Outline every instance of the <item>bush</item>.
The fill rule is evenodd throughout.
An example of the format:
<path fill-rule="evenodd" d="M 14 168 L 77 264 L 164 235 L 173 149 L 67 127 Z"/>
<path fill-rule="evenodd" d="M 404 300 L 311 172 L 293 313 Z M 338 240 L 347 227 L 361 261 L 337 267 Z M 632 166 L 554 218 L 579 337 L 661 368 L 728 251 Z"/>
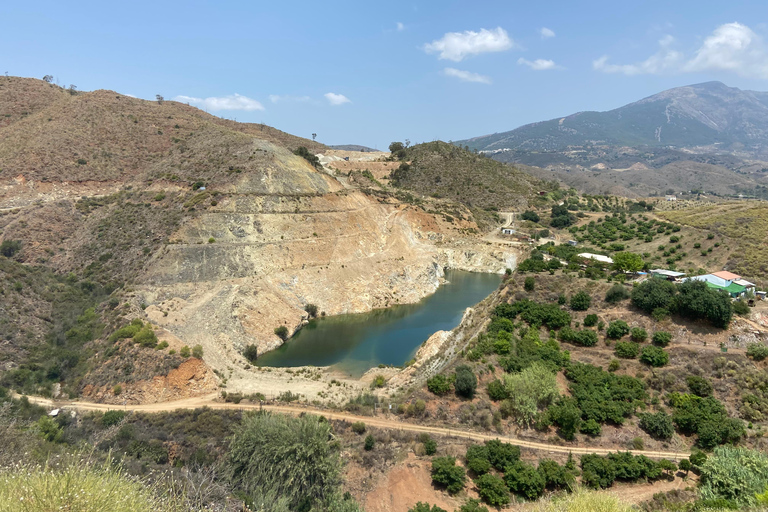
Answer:
<path fill-rule="evenodd" d="M 646 341 L 648 337 L 647 330 L 637 327 L 631 329 L 630 333 L 630 337 L 633 341 L 638 343 L 642 343 Z"/>
<path fill-rule="evenodd" d="M 436 395 L 441 396 L 447 394 L 450 390 L 451 386 L 449 380 L 443 374 L 439 374 L 432 377 L 427 380 L 427 387 L 429 391 Z"/>
<path fill-rule="evenodd" d="M 531 292 L 534 291 L 535 287 L 535 278 L 531 276 L 529 276 L 525 278 L 524 283 L 524 287 L 525 291 Z"/>
<path fill-rule="evenodd" d="M 591 296 L 587 293 L 583 291 L 579 291 L 570 298 L 570 308 L 576 311 L 585 311 L 590 308 L 591 302 Z"/>
<path fill-rule="evenodd" d="M 661 367 L 666 365 L 669 360 L 669 356 L 667 352 L 660 348 L 655 346 L 647 346 L 642 349 L 640 357 L 640 361 L 652 367 Z"/>
<path fill-rule="evenodd" d="M 375 445 L 375 441 L 374 436 L 370 434 L 366 436 L 364 443 L 364 447 L 365 451 L 372 451 Z"/>
<path fill-rule="evenodd" d="M 227 455 L 229 474 L 233 485 L 251 499 L 258 500 L 271 496 L 285 501 L 284 509 L 297 510 L 302 503 L 320 508 L 323 501 L 339 493 L 341 480 L 340 470 L 342 466 L 338 443 L 332 439 L 330 422 L 320 417 L 309 414 L 298 417 L 265 413 L 244 414 L 242 421 L 234 428 Z"/>
<path fill-rule="evenodd" d="M 408 512 L 448 512 L 435 504 L 430 508 L 429 504 L 425 502 L 418 502 L 415 506 L 409 509 Z"/>
<path fill-rule="evenodd" d="M 0 254 L 8 258 L 13 257 L 17 252 L 21 250 L 21 242 L 13 240 L 4 240 L 0 245 Z"/>
<path fill-rule="evenodd" d="M 701 467 L 701 476 L 700 495 L 703 500 L 728 500 L 733 502 L 741 508 L 757 505 L 756 495 L 764 493 L 768 485 L 768 456 L 761 452 L 744 448 L 730 447 L 718 447 Z"/>
<path fill-rule="evenodd" d="M 672 337 L 671 333 L 663 331 L 655 331 L 652 338 L 652 343 L 657 346 L 662 347 L 666 347 L 672 341 Z"/>
<path fill-rule="evenodd" d="M 531 222 L 537 223 L 540 221 L 540 217 L 536 212 L 529 210 L 525 210 L 521 215 L 521 219 L 524 220 L 533 221 Z"/>
<path fill-rule="evenodd" d="M 609 364 L 608 369 L 609 372 L 614 372 L 620 369 L 621 367 L 620 361 L 617 359 L 612 359 Z"/>
<path fill-rule="evenodd" d="M 478 489 L 478 494 L 483 501 L 494 507 L 501 507 L 510 503 L 510 496 L 507 487 L 502 479 L 497 476 L 490 474 L 484 474 L 478 478 L 475 482 Z"/>
<path fill-rule="evenodd" d="M 674 433 L 674 427 L 672 417 L 662 410 L 656 413 L 648 413 L 640 415 L 639 427 L 655 439 L 662 440 L 670 439 Z"/>
<path fill-rule="evenodd" d="M 455 512 L 489 512 L 487 507 L 482 506 L 480 501 L 476 499 L 471 498 Z"/>
<path fill-rule="evenodd" d="M 477 476 L 487 473 L 491 467 L 488 448 L 486 445 L 470 445 L 467 449 L 465 457 L 467 468 Z"/>
<path fill-rule="evenodd" d="M 597 421 L 593 419 L 589 419 L 581 424 L 580 431 L 581 433 L 595 437 L 599 436 L 601 433 L 601 425 Z"/>
<path fill-rule="evenodd" d="M 153 330 L 150 324 L 147 324 L 133 336 L 133 341 L 137 343 L 143 347 L 152 348 L 157 347 L 158 339 Z"/>
<path fill-rule="evenodd" d="M 611 322 L 610 322 L 606 332 L 607 337 L 613 339 L 619 339 L 621 338 L 630 332 L 630 328 L 626 322 L 622 320 L 616 320 Z"/>
<path fill-rule="evenodd" d="M 105 412 L 100 421 L 102 426 L 106 428 L 113 426 L 120 423 L 124 419 L 126 415 L 126 411 L 116 410 L 110 410 Z"/>
<path fill-rule="evenodd" d="M 366 432 L 366 427 L 365 423 L 361 421 L 358 421 L 351 424 L 351 430 L 355 433 L 360 435 Z"/>
<path fill-rule="evenodd" d="M 661 308 L 670 311 L 674 309 L 674 299 L 677 292 L 677 286 L 669 280 L 655 279 L 649 279 L 638 285 L 633 289 L 631 294 L 632 304 L 641 309 L 649 313 L 658 308 Z"/>
<path fill-rule="evenodd" d="M 488 452 L 488 460 L 495 469 L 502 471 L 508 466 L 512 465 L 520 459 L 521 452 L 519 447 L 508 443 L 504 443 L 498 440 L 493 440 L 485 442 Z"/>
<path fill-rule="evenodd" d="M 740 299 L 732 303 L 732 308 L 734 313 L 740 316 L 750 316 L 750 309 L 747 303 L 742 299 Z"/>
<path fill-rule="evenodd" d="M 616 283 L 610 288 L 606 294 L 605 299 L 606 302 L 613 304 L 630 298 L 630 292 L 624 285 Z"/>
<path fill-rule="evenodd" d="M 203 350 L 202 346 L 198 344 L 193 347 L 191 353 L 192 357 L 199 359 L 203 359 Z"/>
<path fill-rule="evenodd" d="M 437 457 L 432 460 L 431 474 L 433 482 L 445 487 L 450 494 L 455 494 L 461 491 L 464 487 L 466 476 L 463 468 L 455 464 L 455 458 L 451 457 Z"/>
<path fill-rule="evenodd" d="M 429 437 L 423 441 L 424 448 L 425 450 L 425 454 L 430 456 L 435 454 L 437 449 L 437 443 L 433 438 Z"/>
<path fill-rule="evenodd" d="M 761 343 L 752 343 L 747 346 L 747 355 L 756 361 L 762 361 L 768 357 L 768 346 Z"/>
<path fill-rule="evenodd" d="M 280 326 L 276 328 L 275 327 L 274 334 L 276 335 L 284 341 L 286 341 L 287 340 L 289 336 L 289 332 L 286 326 Z"/>
<path fill-rule="evenodd" d="M 190 352 L 191 352 L 189 347 L 185 345 L 181 348 L 179 353 L 182 358 L 189 358 L 190 356 Z"/>
<path fill-rule="evenodd" d="M 704 398 L 712 395 L 713 391 L 713 387 L 711 383 L 706 379 L 699 376 L 695 376 L 691 375 L 686 378 L 686 382 L 690 391 L 695 395 Z"/>
<path fill-rule="evenodd" d="M 598 319 L 597 315 L 595 314 L 590 314 L 585 317 L 583 324 L 586 327 L 591 327 L 597 325 Z"/>
<path fill-rule="evenodd" d="M 615 350 L 615 355 L 620 358 L 629 359 L 633 359 L 637 357 L 639 353 L 639 346 L 637 343 L 629 341 L 628 342 L 620 341 L 616 343 Z"/>
<path fill-rule="evenodd" d="M 542 363 L 538 362 L 516 374 L 505 376 L 505 385 L 509 399 L 510 412 L 514 415 L 518 423 L 523 426 L 531 426 L 539 410 L 545 408 L 558 397 L 558 389 L 555 375 Z"/>
<path fill-rule="evenodd" d="M 258 348 L 255 344 L 248 344 L 243 352 L 243 356 L 252 364 L 256 364 L 258 357 Z"/>
<path fill-rule="evenodd" d="M 557 403 L 548 409 L 549 416 L 553 423 L 560 427 L 560 432 L 563 438 L 567 440 L 573 440 L 577 431 L 579 431 L 582 421 L 582 412 L 579 408 L 575 399 L 561 398 Z"/>
<path fill-rule="evenodd" d="M 496 379 L 496 380 L 490 382 L 487 386 L 487 392 L 492 401 L 500 401 L 508 398 L 509 394 L 504 384 L 500 380 Z"/>
<path fill-rule="evenodd" d="M 468 365 L 461 365 L 456 368 L 454 386 L 456 393 L 460 396 L 471 399 L 474 397 L 477 385 L 477 378 Z"/>

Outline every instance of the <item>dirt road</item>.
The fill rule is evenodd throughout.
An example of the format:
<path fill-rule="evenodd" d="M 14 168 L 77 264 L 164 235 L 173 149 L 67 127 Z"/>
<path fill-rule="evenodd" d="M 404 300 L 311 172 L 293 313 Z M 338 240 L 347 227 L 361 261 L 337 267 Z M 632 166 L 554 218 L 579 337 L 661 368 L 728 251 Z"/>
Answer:
<path fill-rule="evenodd" d="M 217 409 L 263 410 L 295 415 L 309 413 L 322 415 L 329 419 L 351 422 L 362 421 L 368 426 L 384 429 L 389 429 L 482 441 L 497 439 L 530 449 L 549 453 L 598 454 L 603 455 L 619 451 L 629 451 L 636 455 L 643 455 L 655 459 L 664 458 L 676 461 L 689 457 L 690 452 L 675 452 L 636 450 L 628 450 L 621 448 L 588 448 L 576 446 L 562 446 L 523 440 L 508 436 L 478 433 L 448 428 L 420 425 L 401 421 L 399 417 L 385 413 L 379 416 L 360 416 L 347 413 L 300 406 L 265 404 L 261 405 L 224 403 L 215 401 L 217 394 L 210 395 L 170 402 L 149 404 L 120 406 L 76 401 L 55 401 L 37 397 L 28 397 L 31 402 L 53 408 L 72 409 L 82 411 L 102 411 L 118 409 L 138 412 L 153 413 L 204 407 Z"/>

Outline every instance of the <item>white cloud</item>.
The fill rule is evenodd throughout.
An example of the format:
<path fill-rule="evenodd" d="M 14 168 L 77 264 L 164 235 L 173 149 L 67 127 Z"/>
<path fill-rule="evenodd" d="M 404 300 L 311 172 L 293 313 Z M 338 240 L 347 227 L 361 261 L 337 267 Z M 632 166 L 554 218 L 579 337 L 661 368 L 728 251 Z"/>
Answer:
<path fill-rule="evenodd" d="M 455 77 L 463 81 L 476 83 L 491 84 L 492 82 L 490 77 L 481 75 L 479 74 L 453 68 L 446 68 L 442 71 L 446 76 Z"/>
<path fill-rule="evenodd" d="M 272 103 L 289 102 L 307 102 L 312 99 L 308 96 L 302 96 L 280 95 L 269 95 L 269 98 Z"/>
<path fill-rule="evenodd" d="M 402 31 L 405 29 L 405 25 L 401 22 L 397 22 L 396 25 L 396 30 L 398 31 Z"/>
<path fill-rule="evenodd" d="M 521 58 L 516 62 L 520 65 L 525 65 L 529 67 L 534 70 L 538 71 L 555 69 L 559 68 L 554 61 L 550 60 L 542 59 L 537 59 L 533 61 L 528 60 L 523 58 Z"/>
<path fill-rule="evenodd" d="M 706 38 L 694 57 L 683 66 L 683 71 L 689 72 L 710 71 L 731 71 L 742 76 L 768 79 L 768 49 L 760 36 L 759 36 L 746 25 L 734 22 L 720 25 L 712 34 Z"/>
<path fill-rule="evenodd" d="M 219 97 L 198 98 L 180 95 L 173 98 L 173 100 L 198 106 L 212 111 L 229 110 L 240 110 L 247 111 L 264 110 L 263 105 L 258 101 L 236 93 L 232 95 Z"/>
<path fill-rule="evenodd" d="M 721 71 L 733 72 L 741 76 L 768 79 L 768 48 L 761 37 L 745 25 L 735 22 L 721 25 L 710 34 L 691 58 L 671 48 L 675 38 L 668 35 L 659 40 L 659 51 L 640 63 L 619 65 L 608 63 L 608 56 L 603 56 L 593 62 L 593 69 L 608 73 L 622 73 L 628 75 Z"/>
<path fill-rule="evenodd" d="M 439 53 L 439 59 L 445 59 L 458 62 L 469 56 L 484 53 L 505 51 L 517 46 L 504 29 L 498 27 L 492 30 L 482 29 L 478 32 L 471 31 L 446 33 L 442 38 L 424 45 L 423 50 L 428 53 Z"/>
<path fill-rule="evenodd" d="M 556 35 L 554 31 L 548 28 L 544 27 L 543 26 L 540 30 L 540 34 L 542 38 L 543 39 L 552 38 L 556 36 Z"/>
<path fill-rule="evenodd" d="M 603 56 L 593 62 L 593 69 L 607 73 L 622 73 L 626 75 L 657 74 L 678 69 L 684 59 L 683 54 L 671 48 L 671 46 L 674 42 L 674 37 L 667 35 L 658 41 L 659 47 L 659 51 L 640 63 L 619 65 L 608 63 L 608 56 Z"/>
<path fill-rule="evenodd" d="M 324 95 L 330 104 L 336 106 L 351 102 L 352 101 L 342 94 L 338 94 L 330 92 Z"/>

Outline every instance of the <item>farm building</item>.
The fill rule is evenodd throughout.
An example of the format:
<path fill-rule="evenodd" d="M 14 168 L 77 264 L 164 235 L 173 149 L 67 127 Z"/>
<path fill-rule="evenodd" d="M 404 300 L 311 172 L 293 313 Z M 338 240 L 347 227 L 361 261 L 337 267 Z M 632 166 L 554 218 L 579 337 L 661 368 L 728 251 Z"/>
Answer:
<path fill-rule="evenodd" d="M 613 259 L 607 256 L 589 253 L 581 253 L 577 255 L 580 258 L 587 259 L 599 262 L 599 263 L 608 264 L 608 265 L 613 264 Z"/>
<path fill-rule="evenodd" d="M 679 272 L 663 269 L 654 269 L 650 271 L 652 277 L 656 278 L 665 279 L 671 281 L 675 281 L 685 276 L 685 273 Z"/>

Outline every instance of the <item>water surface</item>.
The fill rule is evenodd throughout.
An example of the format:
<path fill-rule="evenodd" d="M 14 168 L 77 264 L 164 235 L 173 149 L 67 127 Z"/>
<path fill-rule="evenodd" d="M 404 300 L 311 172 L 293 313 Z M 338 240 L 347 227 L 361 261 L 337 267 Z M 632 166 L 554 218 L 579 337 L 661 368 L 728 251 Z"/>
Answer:
<path fill-rule="evenodd" d="M 500 275 L 447 270 L 444 275 L 447 281 L 433 294 L 416 304 L 395 306 L 366 313 L 339 315 L 316 320 L 303 327 L 299 332 L 279 348 L 260 356 L 258 362 L 259 366 L 292 367 L 309 365 L 320 366 L 333 366 L 354 376 L 359 376 L 370 368 L 383 364 L 399 366 L 411 359 L 415 354 L 419 346 L 438 330 L 451 330 L 459 324 L 466 308 L 474 305 L 488 296 L 500 283 Z"/>

